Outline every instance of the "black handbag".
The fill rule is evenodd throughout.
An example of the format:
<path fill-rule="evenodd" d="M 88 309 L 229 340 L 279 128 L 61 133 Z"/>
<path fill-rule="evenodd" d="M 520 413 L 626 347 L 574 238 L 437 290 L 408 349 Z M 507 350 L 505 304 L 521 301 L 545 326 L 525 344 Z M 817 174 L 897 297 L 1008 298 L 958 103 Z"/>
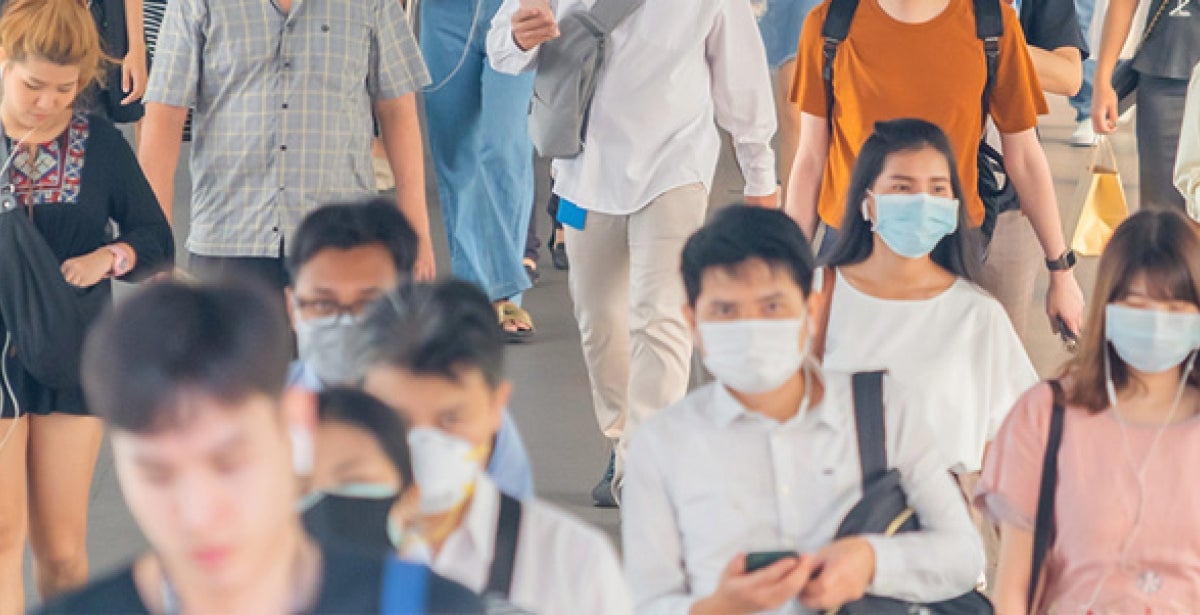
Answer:
<path fill-rule="evenodd" d="M 845 517 L 836 534 L 836 539 L 864 534 L 887 535 L 920 530 L 920 522 L 913 509 L 908 506 L 898 470 L 888 467 L 887 460 L 882 392 L 882 372 L 862 372 L 853 375 L 853 391 L 856 429 L 862 474 L 863 496 Z M 958 597 L 938 603 L 919 604 L 891 598 L 870 595 L 831 611 L 825 615 L 908 615 L 914 613 L 934 615 L 990 615 L 995 612 L 989 600 L 978 591 L 973 590 Z"/>
<path fill-rule="evenodd" d="M 1119 112 L 1123 113 L 1136 102 L 1136 90 L 1140 80 L 1138 72 L 1134 69 L 1132 60 L 1123 60 L 1118 62 L 1112 74 L 1111 83 L 1117 95 Z M 1158 9 L 1146 29 L 1138 46 L 1135 56 L 1139 53 L 1151 35 L 1169 3 L 1169 0 L 1161 0 Z"/>
<path fill-rule="evenodd" d="M 5 353 L 16 358 L 23 367 L 43 385 L 53 388 L 72 388 L 79 386 L 80 358 L 87 323 L 84 317 L 83 303 L 92 293 L 87 289 L 77 289 L 68 284 L 61 273 L 59 263 L 45 240 L 20 208 L 0 212 L 0 279 L 5 280 L 0 295 L 0 318 L 7 333 L 3 341 Z"/>

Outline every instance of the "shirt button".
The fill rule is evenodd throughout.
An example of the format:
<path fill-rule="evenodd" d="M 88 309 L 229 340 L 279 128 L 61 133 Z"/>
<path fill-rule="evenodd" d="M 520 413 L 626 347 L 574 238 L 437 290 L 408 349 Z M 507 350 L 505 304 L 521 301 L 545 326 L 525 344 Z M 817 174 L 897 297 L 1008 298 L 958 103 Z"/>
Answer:
<path fill-rule="evenodd" d="M 283 61 L 282 65 L 284 69 L 289 69 L 291 68 L 291 64 L 290 60 L 287 60 Z"/>
<path fill-rule="evenodd" d="M 289 108 L 289 104 L 287 103 L 283 103 L 282 105 L 282 109 L 286 109 L 285 110 Z"/>
<path fill-rule="evenodd" d="M 779 488 L 781 494 L 785 496 L 789 495 L 791 491 L 790 487 L 785 485 L 781 484 Z"/>
<path fill-rule="evenodd" d="M 272 230 L 272 232 L 278 233 L 279 232 L 279 228 L 277 227 L 273 227 Z"/>
<path fill-rule="evenodd" d="M 281 145 L 280 148 L 281 151 L 287 151 L 287 146 L 285 145 Z"/>
<path fill-rule="evenodd" d="M 279 192 L 283 192 L 285 191 L 285 187 L 284 186 L 280 186 L 279 188 Z"/>

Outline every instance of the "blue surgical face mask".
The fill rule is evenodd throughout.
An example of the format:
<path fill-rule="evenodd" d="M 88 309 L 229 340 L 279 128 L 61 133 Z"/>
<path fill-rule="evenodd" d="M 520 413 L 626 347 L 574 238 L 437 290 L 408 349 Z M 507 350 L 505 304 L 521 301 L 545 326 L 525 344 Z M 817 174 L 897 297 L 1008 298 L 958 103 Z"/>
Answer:
<path fill-rule="evenodd" d="M 873 195 L 876 207 L 876 216 L 873 222 L 870 217 L 867 202 L 863 201 L 863 218 L 873 223 L 873 229 L 891 250 L 906 258 L 920 258 L 929 254 L 942 239 L 957 230 L 960 204 L 957 200 L 921 193 L 917 194 L 887 194 Z"/>
<path fill-rule="evenodd" d="M 1136 308 L 1110 303 L 1106 308 L 1106 338 L 1121 359 L 1132 368 L 1143 373 L 1159 373 L 1176 367 L 1184 362 L 1200 345 L 1200 314 Z"/>

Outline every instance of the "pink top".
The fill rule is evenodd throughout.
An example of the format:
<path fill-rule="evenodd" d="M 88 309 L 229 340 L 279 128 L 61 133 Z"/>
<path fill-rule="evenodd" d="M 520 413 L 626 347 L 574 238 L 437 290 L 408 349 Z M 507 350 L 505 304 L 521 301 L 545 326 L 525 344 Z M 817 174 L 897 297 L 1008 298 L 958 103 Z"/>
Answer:
<path fill-rule="evenodd" d="M 1040 613 L 1067 614 L 1122 614 L 1200 613 L 1200 416 L 1168 427 L 1146 463 L 1144 519 L 1134 534 L 1139 490 L 1135 467 L 1142 466 L 1159 426 L 1127 424 L 1130 456 L 1123 441 L 1121 425 L 1110 410 L 1094 415 L 1081 408 L 1067 406 L 1060 454 L 1056 512 L 1057 538 L 1046 561 L 1047 583 Z M 1020 398 L 991 445 L 977 493 L 976 504 L 994 518 L 1032 531 L 1052 404 L 1051 387 L 1041 383 Z M 1126 557 L 1120 555 L 1128 540 Z"/>

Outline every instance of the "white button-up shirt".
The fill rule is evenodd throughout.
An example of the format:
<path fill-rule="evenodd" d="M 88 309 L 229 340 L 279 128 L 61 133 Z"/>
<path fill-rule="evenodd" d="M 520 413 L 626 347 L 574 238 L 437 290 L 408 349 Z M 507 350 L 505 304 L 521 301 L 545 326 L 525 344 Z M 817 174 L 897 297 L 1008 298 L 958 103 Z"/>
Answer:
<path fill-rule="evenodd" d="M 830 374 L 822 402 L 784 424 L 745 409 L 719 384 L 707 385 L 645 423 L 634 436 L 628 456 L 622 503 L 623 535 L 626 574 L 638 613 L 686 613 L 695 602 L 716 592 L 723 568 L 740 552 L 791 550 L 812 554 L 830 543 L 843 519 L 861 497 L 861 478 L 850 376 Z M 899 469 L 910 506 L 916 511 L 923 530 L 891 537 L 867 536 L 875 550 L 876 570 L 869 594 L 919 601 L 940 601 L 966 593 L 974 587 L 985 563 L 981 541 L 969 517 L 961 493 L 940 461 L 932 434 L 918 413 L 909 412 L 894 381 L 884 378 L 885 419 L 889 465 Z M 795 599 L 775 613 L 809 613 Z"/>
<path fill-rule="evenodd" d="M 578 157 L 554 160 L 555 193 L 585 209 L 614 216 L 634 213 L 667 191 L 699 182 L 711 190 L 722 142 L 713 119 L 730 133 L 746 183 L 746 196 L 771 195 L 776 189 L 775 157 L 770 142 L 776 128 L 774 102 L 764 48 L 748 0 L 649 0 L 611 34 L 610 50 L 596 86 L 584 150 Z M 505 0 L 492 22 L 486 45 L 492 66 L 499 71 L 514 74 L 535 68 L 539 48 L 523 53 L 512 38 L 511 18 L 520 7 L 520 0 Z M 557 0 L 556 16 L 590 8 L 597 0 Z"/>
<path fill-rule="evenodd" d="M 569 613 L 607 615 L 632 613 L 629 595 L 617 556 L 607 538 L 597 530 L 536 499 L 522 500 L 522 515 L 509 603 L 532 613 Z M 426 562 L 437 573 L 481 594 L 486 587 L 494 553 L 500 498 L 498 489 L 488 478 L 481 476 L 476 483 L 472 500 L 460 526 L 449 536 L 432 562 L 428 562 L 428 553 L 417 549 L 403 554 L 406 559 Z"/>

